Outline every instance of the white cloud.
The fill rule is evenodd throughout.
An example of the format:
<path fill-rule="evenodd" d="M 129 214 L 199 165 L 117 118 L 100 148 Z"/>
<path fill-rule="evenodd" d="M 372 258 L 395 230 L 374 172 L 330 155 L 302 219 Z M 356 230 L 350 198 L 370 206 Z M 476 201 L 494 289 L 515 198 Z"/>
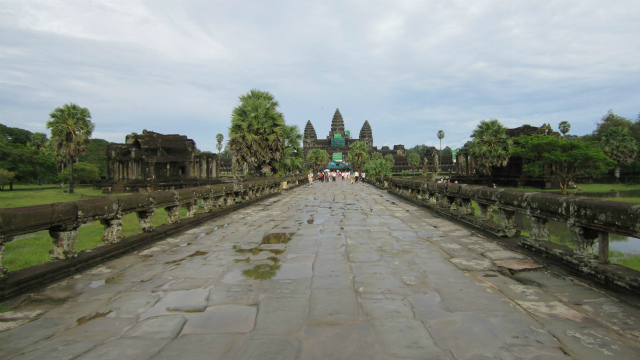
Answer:
<path fill-rule="evenodd" d="M 116 137 L 143 129 L 188 135 L 204 150 L 214 150 L 216 132 L 226 133 L 230 114 L 240 95 L 255 87 L 272 92 L 280 102 L 287 121 L 303 129 L 307 120 L 311 120 L 319 137 L 327 136 L 334 109 L 340 107 L 348 129 L 357 134 L 365 119 L 370 121 L 376 146 L 435 144 L 437 130 L 444 129 L 449 146 L 463 144 L 481 119 L 499 118 L 506 126 L 553 124 L 566 120 L 572 123 L 572 134 L 589 134 L 608 109 L 635 120 L 640 102 L 640 46 L 638 42 L 640 5 L 627 1 L 574 1 L 552 2 L 512 1 L 425 1 L 263 2 L 259 1 L 215 2 L 187 1 L 25 1 L 0 1 L 0 124 L 36 128 L 45 122 L 51 109 L 70 101 L 90 108 L 97 130 L 111 141 L 125 141 Z"/>

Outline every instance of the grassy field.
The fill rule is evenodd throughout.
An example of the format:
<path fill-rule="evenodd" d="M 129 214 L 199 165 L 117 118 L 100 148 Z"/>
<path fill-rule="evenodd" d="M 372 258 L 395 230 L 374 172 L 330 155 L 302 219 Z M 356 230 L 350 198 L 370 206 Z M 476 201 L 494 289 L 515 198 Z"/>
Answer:
<path fill-rule="evenodd" d="M 54 188 L 44 188 L 37 186 L 16 186 L 14 191 L 0 191 L 0 208 L 8 208 L 38 205 L 69 201 L 83 200 L 108 196 L 103 194 L 101 190 L 95 190 L 90 187 L 76 187 L 73 194 L 64 193 L 66 189 Z M 4 251 L 2 265 L 10 271 L 14 271 L 51 260 L 49 252 L 53 247 L 53 242 L 47 231 L 41 231 L 16 237 L 13 241 L 7 243 Z M 102 239 L 104 232 L 104 226 L 97 222 L 82 225 L 78 230 L 78 241 L 75 248 L 78 252 L 103 244 Z M 142 232 L 136 213 L 132 213 L 123 216 L 123 236 L 130 236 Z M 168 216 L 164 209 L 157 209 L 152 221 L 154 227 L 165 224 Z M 186 209 L 180 209 L 180 217 L 184 218 L 186 214 Z"/>

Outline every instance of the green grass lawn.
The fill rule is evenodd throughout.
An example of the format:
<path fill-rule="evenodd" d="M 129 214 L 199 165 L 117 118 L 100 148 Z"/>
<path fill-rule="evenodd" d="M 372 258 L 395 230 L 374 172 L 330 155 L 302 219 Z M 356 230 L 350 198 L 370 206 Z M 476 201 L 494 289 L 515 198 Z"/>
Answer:
<path fill-rule="evenodd" d="M 102 193 L 102 190 L 95 190 L 90 186 L 78 186 L 74 187 L 74 193 L 71 194 L 63 192 L 68 190 L 68 184 L 62 190 L 59 186 L 45 185 L 41 186 L 35 185 L 14 185 L 14 191 L 8 191 L 6 186 L 4 191 L 0 191 L 0 208 L 9 208 L 48 204 L 59 202 L 75 201 L 99 198 L 110 196 Z M 116 196 L 124 194 L 113 194 Z"/>

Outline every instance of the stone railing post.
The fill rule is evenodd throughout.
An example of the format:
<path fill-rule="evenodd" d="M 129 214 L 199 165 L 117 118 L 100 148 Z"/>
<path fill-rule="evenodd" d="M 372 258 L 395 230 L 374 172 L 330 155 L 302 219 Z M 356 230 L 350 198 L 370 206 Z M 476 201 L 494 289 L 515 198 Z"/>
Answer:
<path fill-rule="evenodd" d="M 530 238 L 535 241 L 549 241 L 550 234 L 548 227 L 548 219 L 540 217 L 534 216 L 529 216 L 530 222 L 531 220 L 532 229 L 531 233 Z"/>
<path fill-rule="evenodd" d="M 462 197 L 457 199 L 459 205 L 458 206 L 458 210 L 461 215 L 474 215 L 474 209 L 472 205 L 472 200 L 469 198 L 467 198 Z"/>
<path fill-rule="evenodd" d="M 125 237 L 122 234 L 122 219 L 120 215 L 115 217 L 110 219 L 101 219 L 100 222 L 105 228 L 104 234 L 101 240 L 106 244 L 110 244 L 117 243 Z"/>
<path fill-rule="evenodd" d="M 167 225 L 171 225 L 172 224 L 177 223 L 180 221 L 179 214 L 179 206 L 177 205 L 172 205 L 164 208 L 168 215 L 167 221 Z"/>
<path fill-rule="evenodd" d="M 78 225 L 68 225 L 66 226 L 57 226 L 50 229 L 49 233 L 53 240 L 54 247 L 50 251 L 51 257 L 55 259 L 65 259 L 77 257 L 76 246 L 78 235 Z"/>
<path fill-rule="evenodd" d="M 582 256 L 587 258 L 592 257 L 594 252 L 593 248 L 595 241 L 598 236 L 598 231 L 575 225 L 569 225 L 570 230 L 575 237 L 577 241 L 577 246 L 574 252 L 577 255 Z"/>
<path fill-rule="evenodd" d="M 215 206 L 213 197 L 204 197 L 203 200 L 203 205 L 204 203 L 203 210 L 205 212 L 210 212 Z"/>
<path fill-rule="evenodd" d="M 185 203 L 185 207 L 187 211 L 186 216 L 188 218 L 194 217 L 197 211 L 197 200 L 193 200 L 195 201 L 192 201 Z"/>
<path fill-rule="evenodd" d="M 609 264 L 609 233 L 600 231 L 598 234 L 598 243 L 599 253 L 598 262 L 601 264 Z"/>
<path fill-rule="evenodd" d="M 0 236 L 0 278 L 1 278 L 8 272 L 6 268 L 4 268 L 2 264 L 3 260 L 3 255 L 5 247 L 5 243 L 10 241 L 14 239 L 11 237 Z"/>
<path fill-rule="evenodd" d="M 144 211 L 138 211 L 137 214 L 138 219 L 143 232 L 151 232 L 153 229 L 152 219 L 155 214 L 155 209 L 150 209 L 152 210 Z"/>
<path fill-rule="evenodd" d="M 517 229 L 516 211 L 510 210 L 506 210 L 500 207 L 499 206 L 499 211 L 501 219 L 501 227 L 500 231 L 501 235 L 509 237 L 513 237 L 521 232 Z"/>
<path fill-rule="evenodd" d="M 493 219 L 493 205 L 495 205 L 491 203 L 487 203 L 477 202 L 480 208 L 481 212 L 481 219 L 484 221 L 492 221 Z"/>

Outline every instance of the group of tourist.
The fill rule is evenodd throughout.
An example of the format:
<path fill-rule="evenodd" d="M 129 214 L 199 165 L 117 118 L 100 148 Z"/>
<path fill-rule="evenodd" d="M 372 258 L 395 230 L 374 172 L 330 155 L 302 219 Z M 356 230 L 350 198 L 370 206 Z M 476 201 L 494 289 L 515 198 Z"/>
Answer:
<path fill-rule="evenodd" d="M 366 175 L 357 171 L 343 171 L 337 170 L 329 171 L 328 169 L 323 172 L 319 172 L 315 178 L 313 173 L 310 169 L 308 176 L 309 186 L 312 186 L 313 181 L 317 180 L 321 182 L 336 182 L 337 178 L 343 181 L 348 181 L 352 184 L 357 183 L 364 180 Z"/>

